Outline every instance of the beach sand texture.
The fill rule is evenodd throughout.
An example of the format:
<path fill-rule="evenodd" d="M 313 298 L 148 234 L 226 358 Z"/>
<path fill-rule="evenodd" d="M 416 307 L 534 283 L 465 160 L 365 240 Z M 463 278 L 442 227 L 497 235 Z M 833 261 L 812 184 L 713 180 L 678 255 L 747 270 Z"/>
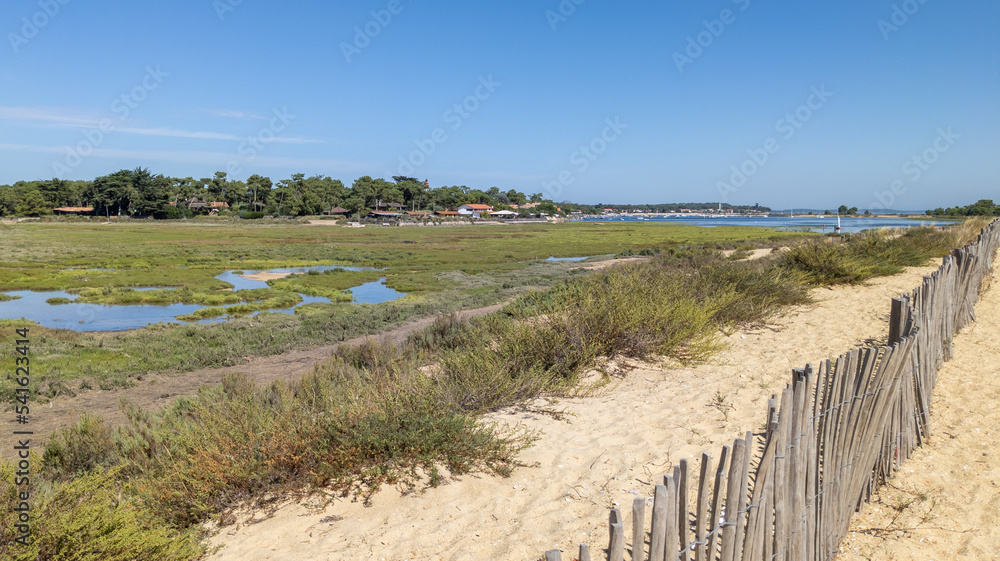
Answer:
<path fill-rule="evenodd" d="M 923 275 L 934 271 L 940 262 L 890 277 L 875 279 L 866 285 L 816 289 L 814 304 L 788 308 L 766 328 L 734 333 L 725 338 L 731 347 L 711 362 L 693 367 L 641 364 L 593 397 L 539 401 L 527 410 L 502 411 L 490 416 L 491 421 L 537 430 L 540 438 L 520 456 L 529 467 L 517 468 L 509 479 L 466 474 L 436 488 L 405 495 L 393 488 L 382 489 L 368 507 L 348 499 L 337 500 L 322 510 L 311 510 L 298 503 L 285 504 L 269 517 L 259 512 L 239 512 L 236 524 L 222 528 L 210 543 L 224 547 L 208 558 L 217 561 L 382 559 L 387 560 L 535 560 L 547 549 L 563 549 L 563 559 L 574 559 L 579 542 L 588 542 L 595 556 L 607 545 L 607 508 L 621 506 L 628 535 L 631 531 L 631 504 L 636 496 L 651 500 L 654 483 L 681 458 L 688 458 L 695 478 L 702 451 L 717 457 L 721 447 L 750 430 L 759 431 L 765 418 L 767 399 L 791 380 L 791 369 L 832 357 L 872 340 L 885 340 L 891 298 L 917 287 Z M 981 365 L 985 359 L 975 353 L 994 352 L 992 375 L 996 377 L 996 345 L 964 342 L 978 334 L 986 341 L 996 332 L 997 291 L 991 292 L 993 308 L 981 313 L 980 322 L 956 342 L 956 359 L 948 369 L 967 359 Z M 996 487 L 988 482 L 979 484 L 981 507 L 996 516 Z M 935 444 L 947 436 L 947 422 L 934 420 Z M 961 397 L 962 407 L 985 406 L 986 393 L 972 403 Z M 954 386 L 955 374 L 945 374 L 937 388 Z M 985 428 L 999 426 L 974 416 L 967 420 Z M 903 469 L 922 471 L 913 460 Z M 560 415 L 536 413 L 533 409 L 547 409 Z M 936 415 L 948 409 L 944 403 L 935 408 Z M 970 427 L 954 434 L 970 435 Z M 955 478 L 939 477 L 941 485 Z M 646 507 L 646 525 L 653 509 Z M 992 314 L 993 324 L 982 321 Z"/>

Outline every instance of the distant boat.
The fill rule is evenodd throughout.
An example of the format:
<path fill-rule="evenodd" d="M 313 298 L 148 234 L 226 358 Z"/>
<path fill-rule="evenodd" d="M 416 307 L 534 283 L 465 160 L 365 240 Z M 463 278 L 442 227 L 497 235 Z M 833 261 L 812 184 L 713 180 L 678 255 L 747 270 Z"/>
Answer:
<path fill-rule="evenodd" d="M 841 233 L 841 222 L 840 217 L 838 211 L 837 218 L 837 225 L 834 229 L 835 233 Z"/>

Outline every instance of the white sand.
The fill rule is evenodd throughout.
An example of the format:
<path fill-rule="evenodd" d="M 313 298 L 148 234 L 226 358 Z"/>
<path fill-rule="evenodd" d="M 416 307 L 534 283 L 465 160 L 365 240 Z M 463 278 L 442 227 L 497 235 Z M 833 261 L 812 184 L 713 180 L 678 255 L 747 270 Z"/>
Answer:
<path fill-rule="evenodd" d="M 933 400 L 929 444 L 915 452 L 860 516 L 854 517 L 851 534 L 841 547 L 841 561 L 926 559 L 931 560 L 987 560 L 1000 558 L 1000 410 L 997 403 L 1000 396 L 1000 287 L 996 286 L 999 261 L 994 264 L 994 285 L 976 306 L 977 320 L 954 340 L 954 358 L 941 369 Z"/>
<path fill-rule="evenodd" d="M 285 505 L 270 518 L 242 513 L 237 524 L 225 527 L 211 542 L 224 548 L 208 558 L 216 561 L 400 559 L 438 560 L 443 559 L 538 559 L 546 549 L 561 548 L 565 559 L 574 559 L 578 542 L 589 541 L 593 553 L 607 546 L 607 508 L 621 504 L 628 528 L 633 497 L 652 497 L 652 484 L 680 458 L 689 458 L 695 476 L 701 451 L 708 451 L 716 458 L 722 445 L 763 424 L 767 399 L 790 380 L 790 370 L 840 354 L 872 337 L 885 337 L 891 297 L 912 290 L 936 265 L 873 281 L 867 286 L 815 290 L 816 303 L 787 310 L 770 328 L 728 335 L 729 350 L 709 364 L 686 368 L 643 365 L 597 396 L 539 404 L 566 413 L 561 420 L 548 415 L 510 411 L 492 416 L 501 423 L 520 423 L 542 435 L 533 447 L 522 453 L 521 459 L 531 467 L 518 468 L 510 478 L 467 475 L 425 492 L 404 496 L 390 487 L 376 495 L 370 508 L 343 499 L 316 513 L 296 504 Z M 958 357 L 967 351 L 956 346 Z"/>

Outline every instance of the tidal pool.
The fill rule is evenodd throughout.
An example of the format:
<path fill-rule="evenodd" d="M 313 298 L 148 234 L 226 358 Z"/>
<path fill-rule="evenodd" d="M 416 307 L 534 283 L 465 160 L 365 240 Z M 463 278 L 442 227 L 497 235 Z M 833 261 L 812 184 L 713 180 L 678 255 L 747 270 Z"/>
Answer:
<path fill-rule="evenodd" d="M 78 296 L 62 291 L 11 291 L 3 293 L 15 298 L 0 304 L 0 319 L 28 319 L 48 328 L 78 331 L 120 331 L 140 328 L 157 323 L 183 323 L 176 317 L 190 314 L 207 306 L 196 304 L 144 305 L 113 305 L 78 303 L 72 301 Z M 259 272 L 276 273 L 305 273 L 311 270 L 322 271 L 336 269 L 356 271 L 377 269 L 368 268 L 333 266 L 320 266 L 297 268 L 283 268 L 266 271 L 242 271 L 239 275 L 230 269 L 215 278 L 234 285 L 234 290 L 268 288 L 266 282 L 246 279 L 240 276 Z M 376 304 L 392 301 L 402 297 L 406 294 L 387 287 L 383 276 L 380 280 L 362 284 L 351 289 L 354 304 Z M 301 295 L 302 302 L 294 307 L 266 310 L 271 313 L 293 313 L 298 306 L 313 303 L 330 303 L 329 298 Z M 226 321 L 227 317 L 215 317 L 187 323 L 214 323 Z M 68 299 L 68 303 L 50 304 L 45 301 L 55 298 Z M 154 290 L 158 287 L 143 287 L 134 290 Z"/>

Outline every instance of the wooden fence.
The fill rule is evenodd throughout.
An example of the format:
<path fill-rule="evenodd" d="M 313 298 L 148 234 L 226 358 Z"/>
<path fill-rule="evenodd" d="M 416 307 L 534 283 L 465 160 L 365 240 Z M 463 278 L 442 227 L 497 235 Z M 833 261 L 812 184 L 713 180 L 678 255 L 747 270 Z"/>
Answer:
<path fill-rule="evenodd" d="M 764 433 L 756 438 L 751 432 L 722 449 L 716 464 L 709 453 L 702 454 L 696 488 L 691 488 L 688 462 L 682 459 L 655 489 L 649 533 L 644 526 L 646 498 L 633 499 L 630 550 L 632 561 L 807 561 L 832 559 L 848 530 L 852 514 L 869 501 L 874 487 L 887 479 L 929 435 L 930 400 L 940 365 L 952 356 L 952 335 L 975 319 L 974 306 L 1000 243 L 999 219 L 984 229 L 975 243 L 953 251 L 934 274 L 925 276 L 921 287 L 892 300 L 888 346 L 855 349 L 833 360 L 793 371 L 793 382 L 770 400 Z M 626 549 L 625 524 L 620 510 L 610 511 L 607 560 L 624 561 Z M 587 544 L 580 544 L 578 560 L 591 561 Z M 545 561 L 561 561 L 560 550 L 546 551 Z"/>

